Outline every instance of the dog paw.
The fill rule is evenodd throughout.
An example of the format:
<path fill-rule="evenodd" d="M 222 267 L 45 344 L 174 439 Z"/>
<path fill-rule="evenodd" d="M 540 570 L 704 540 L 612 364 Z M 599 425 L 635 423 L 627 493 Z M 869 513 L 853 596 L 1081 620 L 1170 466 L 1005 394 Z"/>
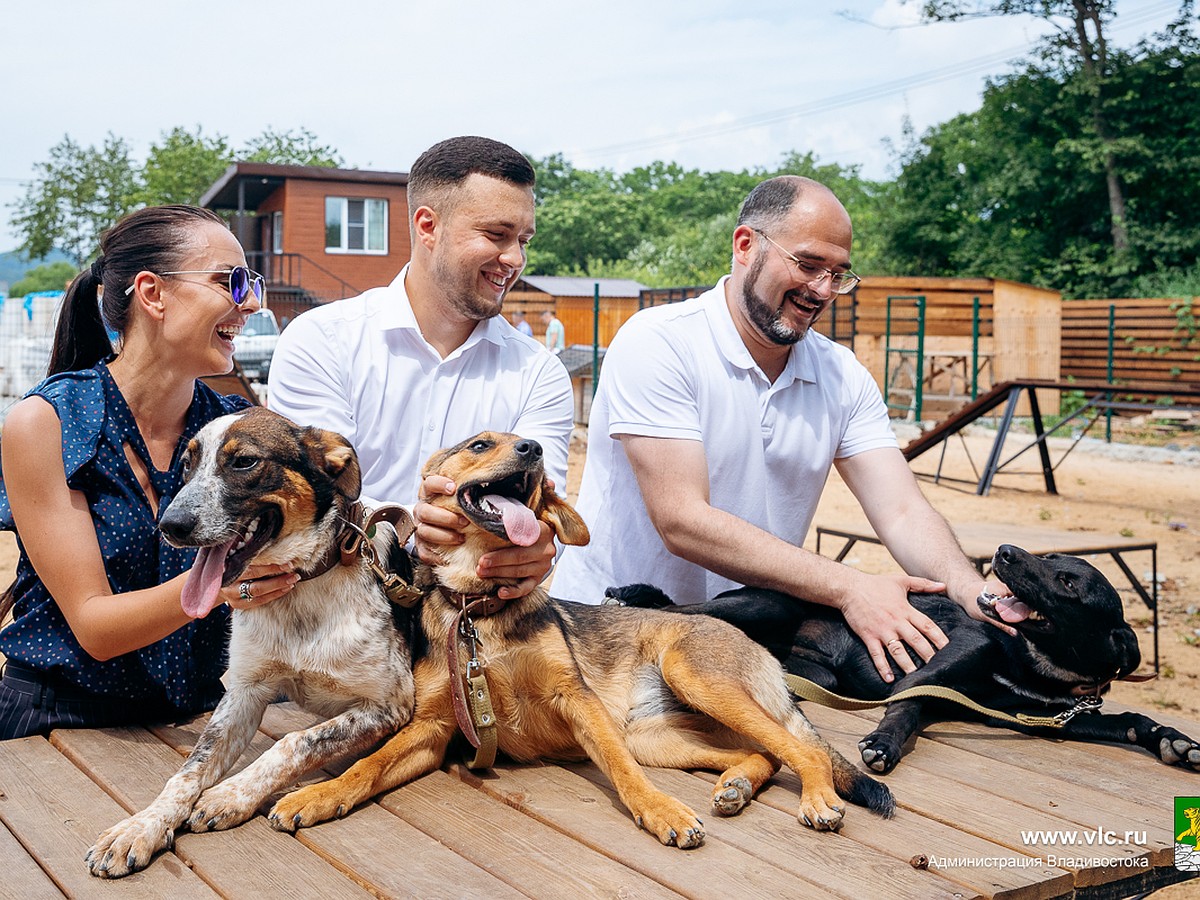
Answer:
<path fill-rule="evenodd" d="M 257 810 L 260 799 L 241 790 L 230 780 L 215 786 L 204 792 L 197 801 L 188 820 L 188 828 L 194 832 L 217 831 L 231 828 L 251 818 Z"/>
<path fill-rule="evenodd" d="M 863 762 L 873 771 L 882 774 L 887 774 L 897 765 L 902 755 L 902 748 L 888 735 L 882 732 L 876 731 L 863 738 L 858 744 Z"/>
<path fill-rule="evenodd" d="M 749 780 L 743 777 L 735 777 L 717 786 L 712 798 L 712 808 L 715 814 L 722 816 L 732 816 L 741 811 L 752 799 L 753 789 Z"/>
<path fill-rule="evenodd" d="M 835 793 L 831 798 L 810 796 L 806 793 L 802 793 L 799 813 L 797 817 L 800 822 L 817 831 L 838 831 L 842 826 L 845 811 L 844 807 L 834 801 L 838 800 Z"/>
<path fill-rule="evenodd" d="M 339 797 L 321 789 L 322 785 L 312 785 L 292 792 L 278 800 L 268 815 L 268 820 L 272 828 L 280 831 L 293 832 L 299 828 L 311 826 L 335 818 L 341 818 L 349 812 L 347 805 Z"/>
<path fill-rule="evenodd" d="M 691 849 L 699 846 L 704 842 L 705 834 L 702 822 L 688 806 L 673 798 L 664 796 L 652 806 L 635 815 L 635 821 L 639 827 L 655 835 L 662 844 L 683 849 Z"/>
<path fill-rule="evenodd" d="M 86 852 L 85 861 L 91 875 L 102 878 L 119 878 L 145 868 L 158 851 L 170 847 L 173 843 L 174 834 L 159 817 L 137 814 L 112 827 L 98 837 L 95 844 Z"/>
<path fill-rule="evenodd" d="M 1184 766 L 1196 771 L 1200 771 L 1200 745 L 1182 733 L 1170 728 L 1163 728 L 1159 738 L 1159 744 L 1158 755 L 1163 762 L 1172 765 Z"/>

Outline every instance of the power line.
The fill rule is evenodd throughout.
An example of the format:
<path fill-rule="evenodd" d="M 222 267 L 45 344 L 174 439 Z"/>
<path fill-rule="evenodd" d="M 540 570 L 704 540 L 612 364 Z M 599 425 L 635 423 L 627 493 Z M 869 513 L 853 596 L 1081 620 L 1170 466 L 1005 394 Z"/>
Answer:
<path fill-rule="evenodd" d="M 670 135 L 661 135 L 612 144 L 585 151 L 581 155 L 601 157 L 716 137 L 795 118 L 828 112 L 910 90 L 989 70 L 996 65 L 1013 61 L 1028 55 L 1030 47 L 1024 46 L 973 59 L 800 105 L 759 113 L 722 123 L 677 131 Z M 1112 31 L 1124 31 L 1155 19 L 1176 6 L 1169 0 L 1113 21 Z"/>

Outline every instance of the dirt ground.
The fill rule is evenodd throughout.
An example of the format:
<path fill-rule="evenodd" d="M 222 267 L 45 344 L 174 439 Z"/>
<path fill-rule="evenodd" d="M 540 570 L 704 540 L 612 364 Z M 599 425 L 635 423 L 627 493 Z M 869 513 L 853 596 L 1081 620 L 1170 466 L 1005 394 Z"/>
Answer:
<path fill-rule="evenodd" d="M 1200 720 L 1200 442 L 1186 436 L 1171 442 L 1173 450 L 1104 442 L 1088 437 L 1062 458 L 1070 444 L 1065 439 L 1051 442 L 1059 494 L 1044 493 L 1040 471 L 1035 472 L 1036 453 L 1031 451 L 998 476 L 988 497 L 975 496 L 972 467 L 982 467 L 992 443 L 992 433 L 976 426 L 964 440 L 951 440 L 943 464 L 943 475 L 972 480 L 972 484 L 922 481 L 926 497 L 951 523 L 979 521 L 1124 535 L 1158 542 L 1161 678 L 1147 683 L 1115 685 L 1112 697 L 1132 705 L 1170 710 Z M 864 522 L 856 502 L 835 473 L 826 487 L 815 524 Z M 1122 587 L 1127 614 L 1140 638 L 1145 670 L 1152 659 L 1151 615 L 1132 589 Z M 881 547 L 859 543 L 845 562 L 871 572 L 896 571 L 895 564 Z M 567 491 L 570 499 L 576 496 L 587 445 L 587 429 L 579 428 L 573 436 Z M 15 541 L 11 533 L 0 533 L 0 585 L 10 582 L 16 561 Z M 1118 587 L 1128 584 L 1121 572 L 1106 558 L 1093 560 Z M 1149 554 L 1141 553 L 1128 557 L 1136 574 L 1149 581 Z M 937 465 L 937 453 L 932 451 L 914 462 L 914 471 L 931 473 Z M 1011 437 L 1004 454 L 1005 460 L 1024 445 L 1024 441 Z M 899 427 L 902 445 L 917 433 Z M 805 546 L 815 550 L 815 535 L 810 534 Z"/>
<path fill-rule="evenodd" d="M 951 523 L 978 522 L 1044 527 L 1130 537 L 1158 543 L 1160 677 L 1152 682 L 1115 684 L 1111 697 L 1128 704 L 1169 710 L 1200 720 L 1200 442 L 1187 433 L 1175 435 L 1170 449 L 1111 443 L 1087 436 L 1071 450 L 1069 439 L 1050 439 L 1058 495 L 1046 494 L 1035 449 L 1025 453 L 998 475 L 988 496 L 976 496 L 972 465 L 983 468 L 995 434 L 984 427 L 972 427 L 964 440 L 951 439 L 941 471 L 950 478 L 971 479 L 969 484 L 922 480 L 922 490 L 935 508 Z M 1152 615 L 1108 556 L 1091 559 L 1121 591 L 1128 618 L 1138 634 L 1143 656 L 1142 672 L 1153 669 Z M 814 523 L 866 523 L 856 501 L 834 472 L 825 491 Z M 881 546 L 858 543 L 844 562 L 871 573 L 899 570 Z M 581 427 L 573 435 L 568 487 L 568 499 L 576 497 L 588 436 Z M 1142 552 L 1126 556 L 1132 570 L 1149 585 L 1150 553 Z M 913 461 L 913 471 L 932 473 L 937 469 L 937 451 L 932 451 Z M 1007 460 L 1029 442 L 1018 434 L 1007 441 L 1002 458 Z M 910 426 L 897 427 L 902 446 L 918 432 Z M 809 534 L 805 547 L 815 551 L 815 533 Z"/>

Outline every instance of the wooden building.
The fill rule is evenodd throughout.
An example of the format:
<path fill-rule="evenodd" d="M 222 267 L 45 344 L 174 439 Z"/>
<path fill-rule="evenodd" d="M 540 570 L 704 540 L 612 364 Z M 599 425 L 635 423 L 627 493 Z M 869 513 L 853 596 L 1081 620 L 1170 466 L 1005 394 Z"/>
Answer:
<path fill-rule="evenodd" d="M 544 336 L 545 327 L 540 318 L 543 311 L 549 309 L 564 323 L 566 345 L 593 344 L 595 291 L 598 283 L 600 298 L 599 323 L 599 345 L 607 348 L 616 331 L 639 307 L 639 297 L 645 286 L 633 280 L 596 278 L 526 275 L 518 281 L 505 300 L 505 311 L 509 314 L 516 310 L 524 312 L 537 338 Z"/>
<path fill-rule="evenodd" d="M 267 276 L 269 302 L 282 324 L 311 305 L 353 295 L 390 282 L 411 257 L 406 196 L 407 173 L 241 162 L 232 164 L 201 198 L 201 205 L 232 216 L 232 228 L 245 249 L 249 265 Z"/>
<path fill-rule="evenodd" d="M 888 395 L 893 411 L 916 401 L 916 384 L 920 383 L 923 409 L 916 412 L 919 417 L 947 412 L 999 382 L 1014 379 L 1057 379 L 1061 376 L 1062 300 L 1058 292 L 1010 281 L 988 278 L 865 277 L 852 295 L 842 296 L 816 327 L 851 347 Z M 1057 411 L 1058 393 L 1039 392 L 1043 412 Z"/>

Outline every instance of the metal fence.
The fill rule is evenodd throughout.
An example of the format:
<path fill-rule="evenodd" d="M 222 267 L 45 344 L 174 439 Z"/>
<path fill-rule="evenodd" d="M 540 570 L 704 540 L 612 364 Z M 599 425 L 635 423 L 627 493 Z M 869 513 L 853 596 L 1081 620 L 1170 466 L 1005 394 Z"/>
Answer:
<path fill-rule="evenodd" d="M 63 294 L 59 292 L 39 292 L 20 297 L 0 298 L 0 417 L 1 421 L 13 404 L 23 397 L 26 392 L 45 377 L 50 355 L 55 325 Z"/>

